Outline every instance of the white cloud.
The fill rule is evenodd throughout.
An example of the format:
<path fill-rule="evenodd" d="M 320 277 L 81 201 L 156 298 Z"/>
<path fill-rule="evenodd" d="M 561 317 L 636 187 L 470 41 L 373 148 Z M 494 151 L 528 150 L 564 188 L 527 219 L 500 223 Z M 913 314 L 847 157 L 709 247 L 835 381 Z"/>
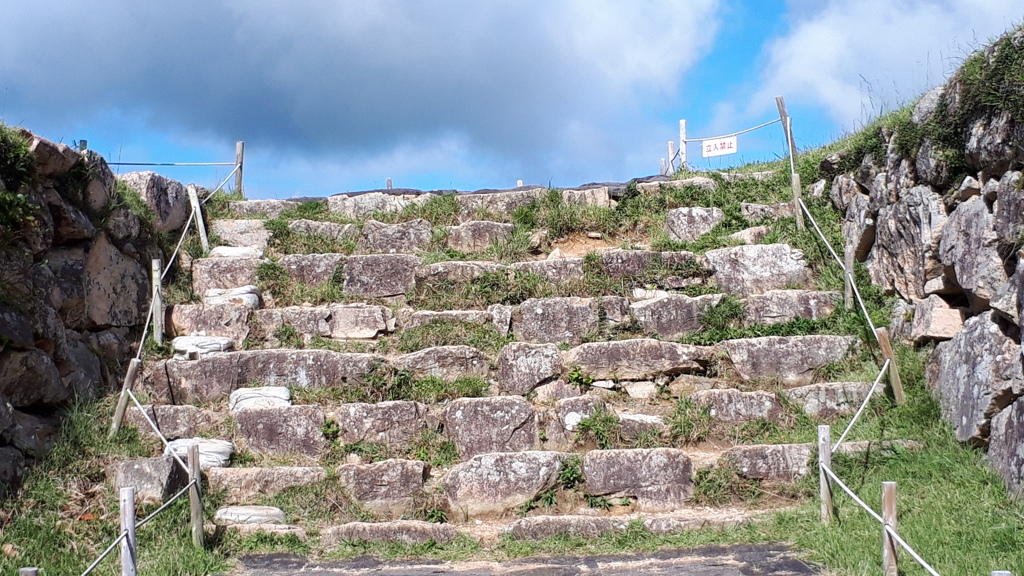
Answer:
<path fill-rule="evenodd" d="M 1020 20 L 1022 12 L 1019 0 L 830 0 L 808 10 L 811 5 L 803 0 L 790 2 L 790 30 L 766 47 L 766 63 L 759 86 L 750 102 L 770 103 L 775 95 L 784 94 L 788 103 L 822 106 L 834 121 L 845 129 L 851 129 L 882 112 L 896 108 L 943 81 L 972 49 L 982 46 Z M 763 112 L 767 105 L 749 107 L 748 114 Z"/>

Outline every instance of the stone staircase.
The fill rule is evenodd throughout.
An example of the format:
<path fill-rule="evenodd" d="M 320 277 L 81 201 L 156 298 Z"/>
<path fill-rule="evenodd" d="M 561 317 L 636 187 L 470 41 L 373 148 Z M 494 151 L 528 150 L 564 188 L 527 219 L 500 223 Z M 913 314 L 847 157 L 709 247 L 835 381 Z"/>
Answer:
<path fill-rule="evenodd" d="M 541 538 L 569 532 L 589 536 L 624 529 L 632 519 L 657 533 L 736 524 L 757 515 L 760 507 L 736 502 L 717 507 L 694 499 L 703 478 L 717 472 L 753 486 L 790 485 L 807 476 L 813 455 L 812 444 L 757 444 L 758 430 L 792 426 L 798 418 L 825 422 L 853 412 L 869 392 L 870 382 L 828 382 L 825 369 L 859 354 L 859 339 L 840 335 L 764 336 L 699 345 L 679 342 L 703 331 L 708 313 L 742 305 L 732 322 L 740 327 L 825 319 L 842 307 L 840 294 L 813 290 L 815 279 L 801 252 L 785 244 L 742 243 L 764 237 L 775 219 L 791 216 L 791 204 L 742 206 L 751 223 L 732 246 L 698 253 L 615 247 L 600 233 L 574 234 L 575 243 L 534 233 L 516 259 L 495 260 L 503 244 L 515 242 L 514 212 L 554 194 L 543 188 L 520 188 L 447 197 L 415 191 L 379 191 L 300 202 L 275 200 L 230 202 L 230 216 L 210 222 L 211 234 L 223 244 L 207 257 L 185 261 L 198 302 L 175 304 L 167 310 L 168 335 L 176 338 L 175 357 L 146 361 L 140 389 L 150 403 L 145 409 L 164 435 L 184 445 L 199 441 L 208 487 L 226 503 L 213 521 L 242 533 L 317 534 L 324 549 L 352 539 L 445 543 L 464 533 L 486 542 L 503 533 L 518 538 Z M 108 473 L 115 484 L 134 483 L 142 497 L 158 500 L 181 482 L 166 457 L 113 463 Z M 669 211 L 665 232 L 674 240 L 696 241 L 723 217 L 718 208 L 685 207 Z M 614 205 L 624 186 L 602 185 L 561 191 L 562 203 L 606 208 Z M 345 248 L 345 253 L 282 254 L 281 236 Z M 445 201 L 456 223 L 435 226 L 416 209 Z M 636 185 L 642 195 L 686 180 Z M 716 181 L 702 177 L 685 185 L 714 186 Z M 141 413 L 131 410 L 127 421 L 142 424 Z M 324 218 L 280 218 L 300 212 Z M 440 253 L 466 259 L 436 261 Z M 851 442 L 848 451 L 868 448 Z"/>

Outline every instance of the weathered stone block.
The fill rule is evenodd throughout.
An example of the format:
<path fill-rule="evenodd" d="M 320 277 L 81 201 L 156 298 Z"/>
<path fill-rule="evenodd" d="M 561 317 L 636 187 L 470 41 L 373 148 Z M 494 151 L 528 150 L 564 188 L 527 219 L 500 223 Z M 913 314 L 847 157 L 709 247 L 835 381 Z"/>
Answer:
<path fill-rule="evenodd" d="M 375 514 L 396 518 L 412 512 L 414 505 L 414 497 L 423 487 L 429 468 L 427 464 L 418 460 L 406 460 L 391 459 L 369 464 L 344 464 L 338 467 L 338 475 L 341 483 L 352 497 Z"/>
<path fill-rule="evenodd" d="M 587 343 L 576 347 L 562 353 L 562 364 L 567 367 L 578 366 L 582 372 L 598 380 L 608 379 L 615 380 L 644 380 L 663 375 L 676 374 L 699 369 L 701 365 L 698 361 L 707 358 L 711 351 L 707 348 L 648 339 L 631 339 L 619 341 Z"/>
<path fill-rule="evenodd" d="M 489 363 L 485 354 L 475 348 L 463 345 L 439 346 L 428 348 L 400 356 L 393 360 L 391 365 L 400 370 L 407 370 L 415 377 L 435 376 L 444 380 L 450 381 L 466 377 L 487 378 L 489 374 Z"/>
<path fill-rule="evenodd" d="M 720 302 L 723 294 L 713 294 L 696 297 L 691 297 L 681 294 L 669 294 L 662 297 L 639 301 L 630 305 L 630 312 L 646 333 L 652 332 L 665 339 L 675 339 L 704 328 L 701 319 L 706 311 Z"/>
<path fill-rule="evenodd" d="M 720 208 L 714 207 L 709 208 L 699 207 L 685 207 L 668 210 L 665 227 L 666 232 L 671 240 L 689 242 L 693 242 L 709 232 L 724 218 L 724 214 Z"/>
<path fill-rule="evenodd" d="M 337 421 L 340 430 L 339 439 L 342 443 L 349 444 L 362 442 L 382 444 L 395 449 L 402 450 L 406 449 L 416 441 L 426 429 L 427 408 L 421 403 L 409 401 L 389 401 L 372 404 L 361 403 L 343 404 L 333 412 L 333 418 Z"/>
<path fill-rule="evenodd" d="M 583 466 L 587 493 L 592 495 L 618 497 L 636 497 L 638 510 L 645 512 L 663 512 L 681 508 L 692 495 L 691 461 L 683 450 L 666 448 L 655 449 L 593 450 L 584 455 Z"/>
<path fill-rule="evenodd" d="M 713 280 L 723 290 L 742 296 L 762 293 L 766 291 L 804 285 L 810 280 L 810 273 L 801 251 L 784 244 L 767 244 L 763 245 L 748 245 L 710 250 L 705 255 L 708 266 L 714 271 Z"/>
<path fill-rule="evenodd" d="M 207 470 L 206 475 L 210 490 L 216 492 L 224 490 L 227 504 L 238 504 L 251 501 L 260 496 L 273 496 L 290 488 L 314 484 L 327 478 L 325 470 L 318 467 L 293 467 L 276 466 L 265 468 L 235 468 L 215 467 Z"/>
<path fill-rule="evenodd" d="M 512 342 L 505 346 L 498 355 L 498 380 L 503 393 L 523 395 L 529 392 L 546 381 L 557 376 L 561 372 L 562 366 L 561 357 L 557 347 L 553 344 L 532 344 L 520 342 Z"/>
<path fill-rule="evenodd" d="M 179 490 L 188 482 L 188 474 L 172 457 L 140 458 L 116 461 L 106 467 L 106 475 L 108 480 L 115 489 L 123 487 L 134 487 L 136 503 L 160 504 Z"/>
<path fill-rule="evenodd" d="M 279 455 L 284 454 L 299 454 L 314 458 L 318 457 L 327 444 L 322 429 L 325 421 L 323 409 L 318 406 L 288 406 L 272 408 L 254 408 L 235 412 L 234 416 L 238 429 L 239 436 L 243 439 L 248 449 L 255 454 Z"/>
<path fill-rule="evenodd" d="M 727 461 L 736 466 L 739 474 L 747 478 L 763 480 L 769 482 L 792 482 L 808 474 L 811 451 L 811 444 L 786 444 L 784 445 L 761 445 L 737 446 L 729 449 L 721 456 L 722 460 Z"/>
<path fill-rule="evenodd" d="M 461 457 L 465 459 L 481 454 L 496 452 L 515 452 L 529 450 L 535 447 L 537 440 L 537 430 L 535 413 L 531 403 L 520 397 L 505 396 L 484 398 L 461 398 L 449 403 L 444 412 L 444 426 L 446 434 L 454 441 Z"/>
<path fill-rule="evenodd" d="M 374 297 L 384 297 L 404 294 L 414 286 L 416 269 L 421 264 L 421 258 L 403 254 L 381 254 L 348 257 L 344 271 L 345 275 L 344 290 L 346 294 Z"/>
<path fill-rule="evenodd" d="M 496 242 L 503 242 L 511 237 L 514 226 L 510 224 L 487 221 L 470 221 L 457 226 L 452 226 L 448 228 L 447 246 L 451 249 L 469 253 L 483 252 Z"/>
<path fill-rule="evenodd" d="M 777 378 L 789 385 L 800 385 L 809 384 L 813 379 L 815 369 L 825 365 L 845 359 L 856 346 L 857 338 L 848 336 L 812 335 L 783 337 L 774 336 L 724 341 L 717 346 L 726 351 L 739 376 L 745 380 L 761 378 Z"/>
<path fill-rule="evenodd" d="M 530 451 L 532 452 L 479 454 L 468 461 L 454 466 L 442 479 L 452 515 L 457 520 L 500 515 L 536 498 L 539 494 L 555 486 L 561 467 L 561 453 L 547 451 Z"/>
<path fill-rule="evenodd" d="M 784 415 L 784 410 L 775 395 L 769 392 L 763 391 L 742 392 L 735 389 L 714 389 L 694 392 L 690 397 L 696 404 L 709 408 L 711 416 L 718 421 L 729 423 L 742 423 L 760 419 L 764 420 L 775 421 Z"/>
<path fill-rule="evenodd" d="M 518 313 L 513 313 L 512 322 L 512 330 L 517 340 L 538 343 L 554 343 L 567 342 L 575 344 L 581 343 L 586 335 L 596 332 L 599 326 L 596 302 L 591 298 L 566 297 L 554 298 L 529 299 L 520 304 Z"/>

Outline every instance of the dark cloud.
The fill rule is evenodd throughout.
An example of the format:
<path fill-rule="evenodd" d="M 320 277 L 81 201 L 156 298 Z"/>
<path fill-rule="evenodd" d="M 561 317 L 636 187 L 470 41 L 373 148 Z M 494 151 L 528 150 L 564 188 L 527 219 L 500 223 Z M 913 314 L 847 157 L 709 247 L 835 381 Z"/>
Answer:
<path fill-rule="evenodd" d="M 329 154 L 369 158 L 406 146 L 429 144 L 456 137 L 485 154 L 523 164 L 558 165 L 553 156 L 582 153 L 592 163 L 626 157 L 639 138 L 638 128 L 649 106 L 664 106 L 675 92 L 682 75 L 713 39 L 715 0 L 687 3 L 686 9 L 669 0 L 630 2 L 512 0 L 479 2 L 382 0 L 374 2 L 338 1 L 280 2 L 212 0 L 171 2 L 18 0 L 6 3 L 0 27 L 0 86 L 7 115 L 70 122 L 112 112 L 144 119 L 155 130 L 216 138 L 243 139 L 255 146 L 316 156 Z M 580 150 L 581 139 L 609 148 Z"/>

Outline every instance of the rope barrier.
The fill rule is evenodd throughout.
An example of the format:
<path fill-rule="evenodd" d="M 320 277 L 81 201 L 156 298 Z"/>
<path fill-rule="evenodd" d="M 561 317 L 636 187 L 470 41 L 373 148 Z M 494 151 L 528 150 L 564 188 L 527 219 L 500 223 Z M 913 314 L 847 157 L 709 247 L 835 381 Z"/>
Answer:
<path fill-rule="evenodd" d="M 158 428 L 146 412 L 144 407 L 130 389 L 126 389 L 126 392 L 130 398 L 138 408 L 144 418 L 167 449 L 169 446 L 169 442 L 164 435 L 160 432 Z M 188 466 L 172 449 L 169 454 L 182 466 L 183 470 L 188 471 Z"/>
<path fill-rule="evenodd" d="M 198 482 L 198 479 L 194 478 L 189 483 L 154 512 L 136 524 L 136 528 L 139 528 L 143 526 L 183 495 L 194 485 Z"/>
<path fill-rule="evenodd" d="M 108 165 L 119 166 L 153 166 L 176 167 L 202 167 L 225 166 L 232 166 L 237 164 L 232 162 L 226 163 L 161 163 L 147 162 L 141 163 L 119 162 L 108 162 Z"/>
<path fill-rule="evenodd" d="M 110 554 L 117 545 L 128 536 L 128 531 L 126 530 L 121 532 L 121 533 L 108 547 L 80 576 L 88 576 L 99 564 L 106 556 Z"/>
<path fill-rule="evenodd" d="M 844 431 L 831 449 L 831 453 L 835 453 L 863 412 L 873 396 L 875 391 L 883 376 L 887 371 L 891 362 L 887 358 L 884 364 L 869 391 L 865 399 Z"/>
<path fill-rule="evenodd" d="M 847 271 L 844 264 L 825 237 L 818 224 L 801 198 L 798 202 L 802 210 L 807 216 L 822 242 L 836 261 L 843 272 L 852 276 L 852 271 Z M 877 343 L 879 339 L 876 330 L 877 330 L 867 311 L 863 300 L 855 283 L 850 281 L 852 288 L 864 316 Z"/>
<path fill-rule="evenodd" d="M 718 136 L 703 138 L 687 138 L 682 141 L 687 143 L 691 142 L 697 142 L 705 140 L 711 140 L 731 137 L 736 136 L 756 130 L 770 125 L 776 123 L 781 122 L 781 118 L 775 119 L 760 125 L 733 133 Z"/>
<path fill-rule="evenodd" d="M 933 568 L 911 547 L 899 535 L 892 527 L 884 523 L 883 525 L 884 530 L 905 550 L 926 570 L 933 576 L 940 576 L 940 574 Z"/>

